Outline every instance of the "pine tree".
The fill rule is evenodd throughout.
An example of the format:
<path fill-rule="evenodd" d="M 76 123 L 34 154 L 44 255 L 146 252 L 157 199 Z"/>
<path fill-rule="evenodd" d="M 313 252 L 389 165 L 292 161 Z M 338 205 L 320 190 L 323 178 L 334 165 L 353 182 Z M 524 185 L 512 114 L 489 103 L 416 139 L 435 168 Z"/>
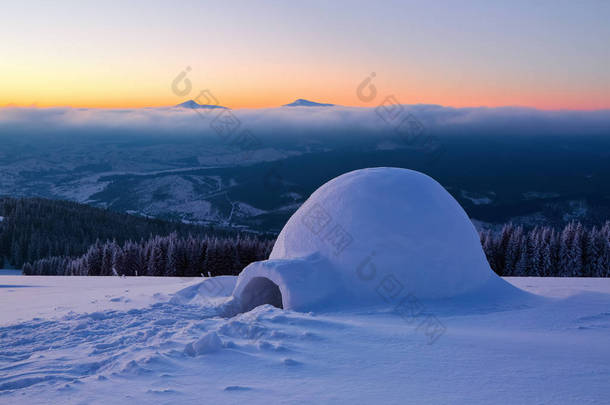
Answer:
<path fill-rule="evenodd" d="M 87 274 L 93 276 L 97 276 L 101 275 L 102 271 L 102 262 L 103 250 L 98 239 L 94 245 L 90 247 L 86 255 L 86 260 Z"/>
<path fill-rule="evenodd" d="M 212 240 L 208 241 L 205 256 L 205 260 L 203 268 L 205 275 L 211 274 L 213 276 L 221 274 L 222 260 L 219 249 L 219 243 L 217 239 Z"/>
<path fill-rule="evenodd" d="M 180 255 L 181 255 L 180 247 L 175 235 L 176 234 L 172 234 L 169 238 L 168 245 L 167 258 L 166 267 L 164 271 L 163 275 L 173 277 L 177 275 L 177 269 L 180 265 L 181 261 Z"/>
<path fill-rule="evenodd" d="M 102 258 L 100 275 L 105 276 L 109 276 L 113 274 L 112 270 L 114 261 L 115 249 L 115 244 L 104 244 L 102 250 Z"/>
<path fill-rule="evenodd" d="M 570 249 L 570 264 L 571 276 L 576 277 L 583 276 L 583 268 L 584 256 L 583 254 L 585 238 L 584 237 L 584 232 L 581 224 L 577 223 L 574 227 L 574 235 L 571 242 Z"/>
<path fill-rule="evenodd" d="M 506 249 L 505 258 L 504 275 L 510 276 L 515 275 L 516 271 L 517 264 L 521 257 L 521 252 L 523 241 L 523 228 L 519 226 L 515 227 L 510 236 Z"/>
<path fill-rule="evenodd" d="M 147 275 L 150 276 L 163 276 L 166 270 L 167 266 L 167 248 L 163 239 L 156 237 L 152 243 L 150 261 L 149 259 Z"/>
<path fill-rule="evenodd" d="M 507 261 L 506 254 L 510 240 L 514 231 L 514 227 L 512 223 L 511 223 L 504 226 L 502 230 L 498 247 L 496 254 L 496 270 L 499 275 L 507 275 L 506 264 Z"/>
<path fill-rule="evenodd" d="M 572 266 L 573 260 L 572 258 L 573 254 L 571 250 L 575 234 L 575 228 L 573 223 L 569 223 L 563 230 L 560 237 L 559 254 L 558 271 L 558 275 L 564 277 L 572 275 Z"/>
<path fill-rule="evenodd" d="M 553 274 L 553 268 L 554 258 L 553 249 L 554 239 L 553 230 L 548 227 L 544 227 L 541 234 L 540 243 L 538 247 L 540 251 L 540 260 L 539 275 L 544 277 Z"/>

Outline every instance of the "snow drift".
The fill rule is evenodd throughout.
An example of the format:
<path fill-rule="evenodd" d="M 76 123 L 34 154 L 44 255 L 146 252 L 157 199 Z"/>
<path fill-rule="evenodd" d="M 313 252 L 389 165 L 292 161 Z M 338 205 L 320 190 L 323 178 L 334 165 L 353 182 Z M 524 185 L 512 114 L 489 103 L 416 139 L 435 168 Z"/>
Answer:
<path fill-rule="evenodd" d="M 395 168 L 371 168 L 346 173 L 322 185 L 287 222 L 276 241 L 269 260 L 252 263 L 239 275 L 233 294 L 242 311 L 247 311 L 259 305 L 268 304 L 287 309 L 307 310 L 338 305 L 372 305 L 390 302 L 398 296 L 408 293 L 420 299 L 439 299 L 469 294 L 475 291 L 493 289 L 495 293 L 510 286 L 491 271 L 481 246 L 478 234 L 465 212 L 453 197 L 437 182 L 424 174 L 410 170 Z"/>

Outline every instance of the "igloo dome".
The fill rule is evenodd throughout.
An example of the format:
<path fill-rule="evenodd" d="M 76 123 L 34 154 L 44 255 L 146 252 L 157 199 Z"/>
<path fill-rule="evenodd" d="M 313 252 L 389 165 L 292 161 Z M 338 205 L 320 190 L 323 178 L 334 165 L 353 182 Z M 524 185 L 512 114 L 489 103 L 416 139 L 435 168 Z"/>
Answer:
<path fill-rule="evenodd" d="M 397 168 L 370 168 L 346 173 L 328 182 L 315 191 L 289 220 L 280 233 L 268 260 L 250 264 L 239 276 L 233 295 L 245 311 L 265 303 L 288 309 L 307 310 L 335 304 L 358 305 L 391 304 L 410 294 L 420 299 L 435 299 L 451 297 L 479 289 L 493 278 L 498 278 L 489 266 L 481 246 L 478 233 L 460 205 L 438 182 L 419 172 Z"/>

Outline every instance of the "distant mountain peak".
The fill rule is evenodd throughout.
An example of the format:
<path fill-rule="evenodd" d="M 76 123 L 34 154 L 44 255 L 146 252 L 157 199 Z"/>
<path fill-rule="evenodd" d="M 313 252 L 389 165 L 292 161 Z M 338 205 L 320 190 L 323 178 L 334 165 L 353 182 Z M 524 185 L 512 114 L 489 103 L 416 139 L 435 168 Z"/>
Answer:
<path fill-rule="evenodd" d="M 193 100 L 189 100 L 187 101 L 182 103 L 175 106 L 177 108 L 181 108 L 202 109 L 215 109 L 217 108 L 226 109 L 226 107 L 217 105 L 205 105 L 199 104 Z"/>
<path fill-rule="evenodd" d="M 322 103 L 315 102 L 304 99 L 298 99 L 293 102 L 288 104 L 282 105 L 285 107 L 295 107 L 299 106 L 303 107 L 329 107 L 334 106 L 334 104 Z"/>

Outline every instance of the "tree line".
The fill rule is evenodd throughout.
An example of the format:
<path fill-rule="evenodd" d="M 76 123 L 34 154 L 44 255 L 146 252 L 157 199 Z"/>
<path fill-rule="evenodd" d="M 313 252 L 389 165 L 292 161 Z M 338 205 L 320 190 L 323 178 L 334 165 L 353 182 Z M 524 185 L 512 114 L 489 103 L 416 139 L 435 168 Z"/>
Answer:
<path fill-rule="evenodd" d="M 87 275 L 166 276 L 235 275 L 251 262 L 268 259 L 274 241 L 251 236 L 225 237 L 180 237 L 173 233 L 165 237 L 159 236 L 136 243 L 128 240 L 121 246 L 115 241 L 102 243 L 98 241 L 82 256 L 77 258 L 59 257 L 46 258 L 24 266 L 24 273 L 35 275 Z M 484 231 L 480 233 L 482 246 L 492 269 L 501 276 L 610 277 L 610 221 L 601 227 L 585 228 L 581 223 L 573 222 L 559 230 L 549 227 L 536 227 L 527 231 L 521 226 L 506 224 L 500 232 Z"/>
<path fill-rule="evenodd" d="M 41 259 L 31 264 L 27 262 L 23 267 L 23 274 L 28 275 L 65 275 L 88 276 L 164 276 L 190 277 L 226 275 L 237 275 L 249 263 L 267 259 L 273 245 L 273 241 L 252 236 L 226 237 L 195 237 L 191 235 L 187 237 L 179 237 L 175 232 L 167 236 L 156 236 L 146 241 L 134 242 L 130 240 L 120 245 L 115 241 L 95 242 L 83 256 L 72 258 L 59 256 Z"/>
<path fill-rule="evenodd" d="M 526 230 L 521 226 L 510 224 L 504 226 L 501 232 L 486 231 L 481 233 L 481 242 L 489 263 L 493 270 L 501 276 L 609 277 L 610 277 L 610 220 L 602 226 L 586 228 L 579 222 L 572 222 L 566 225 L 563 229 L 557 230 L 551 227 L 536 227 L 530 230 Z"/>
<path fill-rule="evenodd" d="M 23 267 L 27 274 L 122 275 L 155 275 L 198 276 L 202 274 L 235 274 L 252 261 L 266 259 L 273 244 L 270 236 L 259 236 L 221 229 L 139 217 L 96 208 L 77 203 L 36 198 L 0 198 L 0 216 L 5 217 L 0 223 L 0 268 L 5 257 L 16 268 Z M 586 227 L 578 222 L 572 222 L 560 229 L 542 226 L 529 229 L 513 224 L 505 225 L 500 232 L 484 231 L 480 233 L 483 249 L 493 270 L 501 276 L 561 276 L 610 277 L 610 221 L 599 227 Z"/>

